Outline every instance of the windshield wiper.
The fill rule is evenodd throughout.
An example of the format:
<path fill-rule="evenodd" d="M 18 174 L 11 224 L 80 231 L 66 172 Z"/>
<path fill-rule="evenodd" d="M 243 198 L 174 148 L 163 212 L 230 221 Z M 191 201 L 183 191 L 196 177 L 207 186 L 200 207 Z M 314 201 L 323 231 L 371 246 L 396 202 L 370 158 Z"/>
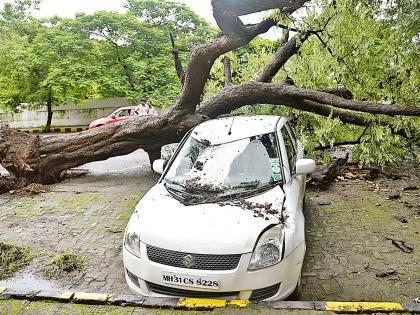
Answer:
<path fill-rule="evenodd" d="M 187 197 L 188 193 L 183 185 L 180 184 L 172 181 L 168 180 L 165 179 L 165 181 L 164 185 L 167 190 L 178 199 L 184 199 Z"/>
<path fill-rule="evenodd" d="M 280 184 L 282 183 L 280 182 L 276 182 L 278 183 L 270 183 L 266 185 L 260 187 L 256 187 L 252 189 L 251 189 L 247 187 L 241 187 L 235 191 L 237 189 L 232 189 L 221 195 L 219 196 L 223 198 L 230 197 L 239 197 L 257 194 L 271 189 Z"/>
<path fill-rule="evenodd" d="M 165 183 L 164 182 L 165 187 L 168 186 L 172 189 L 178 191 L 184 191 L 184 193 L 186 188 L 183 185 L 179 183 L 168 179 L 164 179 Z M 175 186 L 180 188 L 181 189 L 176 189 L 171 186 Z"/>
<path fill-rule="evenodd" d="M 234 189 L 239 188 L 249 189 L 253 189 L 258 188 L 258 187 L 260 184 L 260 182 L 251 182 L 247 183 L 240 183 L 240 184 L 235 186 Z"/>

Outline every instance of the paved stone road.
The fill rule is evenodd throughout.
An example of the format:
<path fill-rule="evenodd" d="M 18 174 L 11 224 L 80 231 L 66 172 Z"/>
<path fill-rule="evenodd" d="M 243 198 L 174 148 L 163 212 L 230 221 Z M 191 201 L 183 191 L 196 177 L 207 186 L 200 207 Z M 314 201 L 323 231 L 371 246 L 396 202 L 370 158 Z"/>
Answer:
<path fill-rule="evenodd" d="M 147 155 L 142 151 L 136 151 L 128 156 L 110 159 L 106 161 L 87 164 L 82 168 L 90 171 L 87 175 L 69 180 L 51 187 L 51 192 L 34 196 L 20 196 L 8 195 L 0 196 L 0 220 L 1 240 L 7 240 L 17 244 L 28 245 L 39 255 L 30 267 L 8 283 L 0 282 L 4 286 L 16 285 L 20 287 L 34 286 L 43 289 L 68 289 L 73 288 L 89 291 L 129 293 L 124 278 L 121 251 L 123 233 L 128 220 L 136 204 L 157 179 L 150 170 Z M 78 274 L 72 274 L 52 282 L 39 281 L 41 267 L 54 255 L 65 248 L 69 248 L 89 257 L 89 265 L 85 272 Z M 27 273 L 34 275 L 28 277 Z"/>
<path fill-rule="evenodd" d="M 52 186 L 50 192 L 34 196 L 0 195 L 0 240 L 30 246 L 37 256 L 29 267 L 7 282 L 0 282 L 0 286 L 40 289 L 74 289 L 79 291 L 123 294 L 128 292 L 124 277 L 121 250 L 123 231 L 135 205 L 156 180 L 149 168 L 147 156 L 141 150 L 129 155 L 87 165 L 82 168 L 89 170 L 90 174 Z M 306 207 L 307 252 L 303 273 L 303 300 L 366 300 L 411 302 L 420 295 L 420 241 L 418 233 L 420 226 L 418 207 L 419 200 L 418 191 L 403 192 L 399 200 L 384 200 L 385 196 L 409 183 L 420 184 L 417 177 L 402 181 L 381 180 L 376 182 L 378 186 L 361 181 L 348 181 L 334 184 L 330 190 L 323 192 L 310 191 L 307 195 Z M 44 280 L 40 271 L 50 258 L 65 248 L 70 248 L 90 258 L 89 265 L 82 273 L 70 274 L 53 281 Z M 404 253 L 383 236 L 405 241 L 415 250 L 409 254 Z M 376 277 L 379 273 L 395 269 L 397 274 L 382 278 Z M 408 222 L 402 223 L 395 219 L 393 215 L 404 216 Z"/>
<path fill-rule="evenodd" d="M 413 299 L 420 297 L 420 228 L 419 193 L 415 191 L 400 192 L 401 198 L 397 200 L 385 200 L 387 196 L 410 184 L 419 183 L 417 178 L 406 181 L 391 181 L 382 179 L 371 185 L 363 181 L 350 181 L 333 185 L 328 191 L 318 192 L 311 191 L 307 196 L 306 219 L 307 251 L 303 271 L 303 297 L 309 300 L 396 301 L 413 302 Z M 414 248 L 413 253 L 405 253 L 392 244 L 386 237 L 405 241 L 407 245 Z M 375 276 L 383 272 L 396 273 L 385 277 Z M 386 191 L 373 192 L 379 186 Z M 319 205 L 330 202 L 330 205 Z M 407 221 L 403 223 L 398 220 Z"/>

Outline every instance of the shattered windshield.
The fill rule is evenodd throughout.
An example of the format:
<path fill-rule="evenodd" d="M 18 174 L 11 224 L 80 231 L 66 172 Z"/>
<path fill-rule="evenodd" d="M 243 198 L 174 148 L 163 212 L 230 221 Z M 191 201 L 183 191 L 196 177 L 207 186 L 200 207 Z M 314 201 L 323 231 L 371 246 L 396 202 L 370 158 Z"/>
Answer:
<path fill-rule="evenodd" d="M 221 144 L 213 145 L 207 140 L 198 140 L 191 136 L 186 142 L 167 173 L 164 180 L 168 186 L 178 190 L 184 190 L 193 193 L 232 193 L 243 190 L 254 190 L 281 182 L 282 178 L 275 134 L 270 133 Z"/>

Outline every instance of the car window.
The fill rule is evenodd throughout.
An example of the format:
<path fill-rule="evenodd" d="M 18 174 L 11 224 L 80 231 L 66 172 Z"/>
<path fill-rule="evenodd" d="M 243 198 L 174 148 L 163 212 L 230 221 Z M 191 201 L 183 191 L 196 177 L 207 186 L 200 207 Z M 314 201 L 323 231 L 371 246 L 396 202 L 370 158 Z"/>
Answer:
<path fill-rule="evenodd" d="M 203 191 L 221 193 L 256 189 L 280 182 L 282 181 L 281 169 L 278 154 L 278 146 L 274 133 L 270 133 L 251 137 L 227 143 L 215 145 L 211 145 L 205 140 L 200 140 L 190 137 L 186 142 L 171 166 L 166 175 L 165 179 L 167 183 L 174 183 L 182 186 L 191 192 Z"/>
<path fill-rule="evenodd" d="M 295 169 L 296 159 L 296 153 L 295 146 L 291 137 L 289 133 L 285 127 L 284 126 L 281 130 L 281 132 L 283 137 L 287 155 L 289 163 L 289 166 L 291 174 L 293 173 Z"/>
<path fill-rule="evenodd" d="M 110 116 L 116 117 L 120 117 L 129 116 L 130 114 L 130 110 L 126 109 L 121 109 L 116 111 Z"/>

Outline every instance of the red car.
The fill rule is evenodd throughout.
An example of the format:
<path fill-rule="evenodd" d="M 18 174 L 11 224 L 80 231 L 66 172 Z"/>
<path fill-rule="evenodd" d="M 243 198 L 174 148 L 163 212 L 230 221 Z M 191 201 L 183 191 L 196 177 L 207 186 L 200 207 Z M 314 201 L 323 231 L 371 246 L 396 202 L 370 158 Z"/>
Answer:
<path fill-rule="evenodd" d="M 131 117 L 136 116 L 138 115 L 135 112 L 135 106 L 129 106 L 125 107 L 122 107 L 118 109 L 111 114 L 107 117 L 98 119 L 93 121 L 89 126 L 89 130 L 90 129 L 98 127 L 116 122 L 128 119 Z"/>

